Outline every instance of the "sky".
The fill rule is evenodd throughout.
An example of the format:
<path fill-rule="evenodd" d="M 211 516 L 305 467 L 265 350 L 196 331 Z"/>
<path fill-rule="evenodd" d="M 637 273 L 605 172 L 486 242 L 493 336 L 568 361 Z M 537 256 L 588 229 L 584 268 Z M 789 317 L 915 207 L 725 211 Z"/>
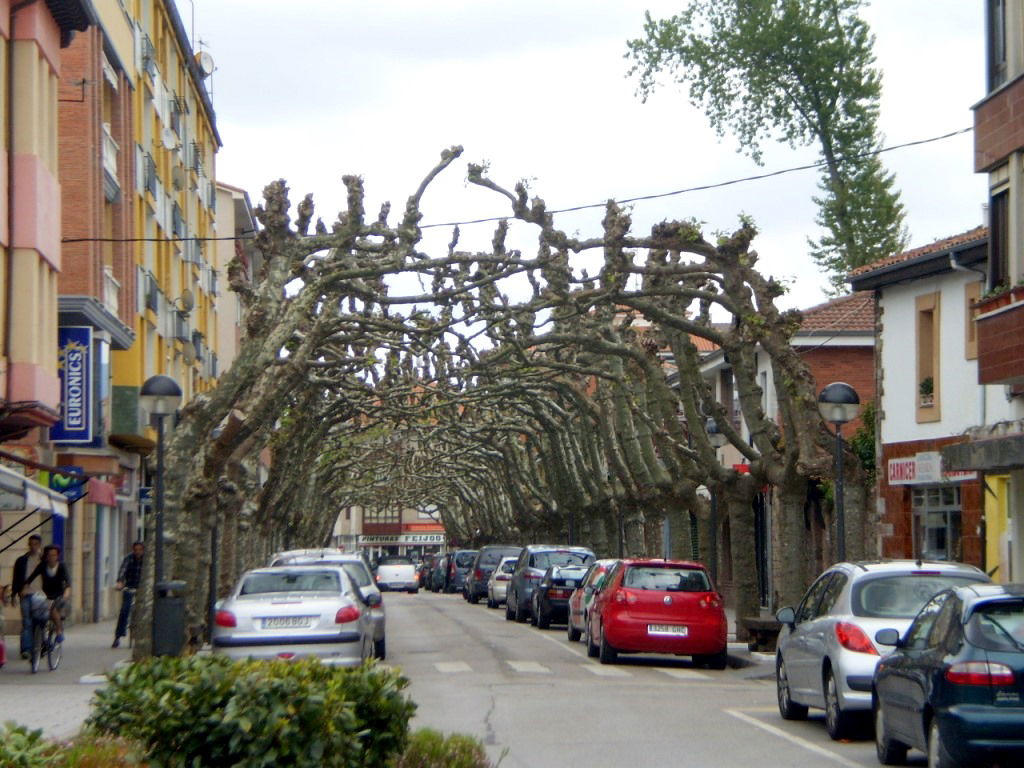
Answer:
<path fill-rule="evenodd" d="M 627 77 L 626 40 L 641 36 L 645 9 L 658 19 L 678 13 L 686 0 L 431 0 L 176 0 L 194 47 L 211 53 L 216 67 L 208 81 L 223 145 L 216 159 L 217 179 L 248 191 L 255 205 L 270 180 L 287 179 L 293 204 L 310 191 L 324 221 L 333 221 L 344 202 L 343 174 L 363 176 L 370 215 L 387 199 L 398 212 L 446 147 L 461 144 L 465 154 L 429 190 L 423 201 L 424 225 L 508 214 L 507 200 L 465 182 L 466 162 L 487 162 L 494 181 L 510 189 L 521 179 L 554 210 L 729 181 L 816 162 L 817 149 L 765 142 L 763 168 L 739 152 L 734 136 L 716 137 L 702 111 L 690 105 L 683 87 L 667 81 L 644 103 L 636 94 L 636 80 Z M 924 140 L 972 126 L 971 106 L 984 96 L 982 6 L 965 0 L 877 0 L 862 12 L 876 36 L 876 62 L 884 77 L 880 124 L 886 146 Z M 815 224 L 817 171 L 811 170 L 633 204 L 632 215 L 637 235 L 664 219 L 695 218 L 705 223 L 705 235 L 735 229 L 741 214 L 751 215 L 761 231 L 754 244 L 762 271 L 787 283 L 790 292 L 777 303 L 784 307 L 811 307 L 826 299 L 827 281 L 809 256 L 806 241 L 822 234 Z M 973 172 L 973 134 L 969 133 L 883 155 L 903 198 L 912 248 L 981 225 L 986 176 Z M 598 236 L 603 208 L 556 216 L 556 224 L 571 234 Z M 488 249 L 494 224 L 462 226 L 462 250 Z M 517 224 L 511 244 L 532 254 L 537 234 Z M 451 229 L 430 229 L 423 249 L 445 249 Z"/>

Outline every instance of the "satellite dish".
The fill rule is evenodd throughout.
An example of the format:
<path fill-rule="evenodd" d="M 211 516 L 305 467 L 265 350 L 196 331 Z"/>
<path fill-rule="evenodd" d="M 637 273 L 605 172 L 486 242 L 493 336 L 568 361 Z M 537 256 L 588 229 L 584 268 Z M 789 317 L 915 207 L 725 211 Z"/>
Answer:
<path fill-rule="evenodd" d="M 182 345 L 182 356 L 185 364 L 190 366 L 196 361 L 196 354 L 195 349 L 191 341 L 184 341 Z"/>
<path fill-rule="evenodd" d="M 195 305 L 195 300 L 193 292 L 189 289 L 185 288 L 178 300 L 179 303 L 183 312 L 191 312 Z"/>
<path fill-rule="evenodd" d="M 212 56 L 208 52 L 202 51 L 195 55 L 195 60 L 198 67 L 204 78 L 212 74 L 214 70 L 214 61 Z"/>
<path fill-rule="evenodd" d="M 173 130 L 169 128 L 164 128 L 161 137 L 162 143 L 165 149 L 170 150 L 175 150 L 178 146 L 177 137 Z"/>

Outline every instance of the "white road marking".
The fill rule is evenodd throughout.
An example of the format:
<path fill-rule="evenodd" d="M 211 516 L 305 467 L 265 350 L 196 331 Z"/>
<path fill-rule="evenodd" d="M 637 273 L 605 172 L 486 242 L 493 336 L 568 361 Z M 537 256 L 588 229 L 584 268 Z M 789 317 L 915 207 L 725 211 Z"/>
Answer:
<path fill-rule="evenodd" d="M 451 662 L 435 662 L 434 665 L 438 672 L 447 673 L 457 673 L 472 672 L 472 669 L 469 664 L 461 661 L 455 661 Z"/>
<path fill-rule="evenodd" d="M 580 666 L 593 674 L 600 676 L 611 677 L 632 677 L 632 673 L 622 668 L 592 663 L 585 663 Z"/>
<path fill-rule="evenodd" d="M 581 658 L 587 658 L 584 653 L 571 647 L 567 639 L 563 641 L 564 633 L 560 636 L 557 637 L 542 631 L 538 633 L 540 637 L 554 643 L 559 647 Z"/>
<path fill-rule="evenodd" d="M 723 711 L 734 717 L 803 748 L 813 753 L 826 758 L 840 765 L 850 768 L 862 768 L 861 764 L 849 760 L 837 753 L 787 732 L 782 729 L 759 720 L 743 711 L 732 709 L 727 709 Z M 746 711 L 765 711 L 764 709 Z"/>
<path fill-rule="evenodd" d="M 542 674 L 551 674 L 551 669 L 537 662 L 531 661 L 517 661 L 507 660 L 506 663 L 516 671 L 521 673 Z"/>
<path fill-rule="evenodd" d="M 674 678 L 684 680 L 706 680 L 710 679 L 709 675 L 701 672 L 689 669 L 666 668 L 656 667 L 657 671 Z"/>

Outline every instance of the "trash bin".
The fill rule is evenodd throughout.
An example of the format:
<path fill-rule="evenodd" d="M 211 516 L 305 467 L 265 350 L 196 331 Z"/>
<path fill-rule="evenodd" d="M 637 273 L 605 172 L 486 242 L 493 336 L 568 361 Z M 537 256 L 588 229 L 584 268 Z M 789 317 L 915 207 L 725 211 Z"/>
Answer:
<path fill-rule="evenodd" d="M 181 654 L 185 641 L 185 613 L 184 592 L 186 584 L 184 581 L 165 581 L 157 583 L 153 615 L 153 656 L 176 656 Z"/>

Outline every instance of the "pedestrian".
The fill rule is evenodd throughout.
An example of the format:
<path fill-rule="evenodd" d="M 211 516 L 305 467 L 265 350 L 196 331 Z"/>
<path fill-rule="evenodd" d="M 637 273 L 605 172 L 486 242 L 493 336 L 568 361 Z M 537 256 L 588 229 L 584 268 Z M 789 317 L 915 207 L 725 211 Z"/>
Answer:
<path fill-rule="evenodd" d="M 26 579 L 26 583 L 30 584 L 36 577 L 41 577 L 42 591 L 50 602 L 50 618 L 54 623 L 56 631 L 56 642 L 63 643 L 63 621 L 67 614 L 67 599 L 70 595 L 71 587 L 70 579 L 64 564 L 61 560 L 61 547 L 51 544 L 43 549 L 43 560 Z"/>
<path fill-rule="evenodd" d="M 14 596 L 19 599 L 22 621 L 22 626 L 20 638 L 20 651 L 22 659 L 28 659 L 31 653 L 32 637 L 31 595 L 38 590 L 28 582 L 28 576 L 42 563 L 42 538 L 37 534 L 32 534 L 28 540 L 28 552 L 16 559 L 14 567 L 11 589 Z"/>
<path fill-rule="evenodd" d="M 120 639 L 126 635 L 136 591 L 140 585 L 143 571 L 144 544 L 140 541 L 135 541 L 132 546 L 132 552 L 123 558 L 118 573 L 116 588 L 122 591 L 122 603 L 111 648 L 118 648 L 120 644 Z"/>

